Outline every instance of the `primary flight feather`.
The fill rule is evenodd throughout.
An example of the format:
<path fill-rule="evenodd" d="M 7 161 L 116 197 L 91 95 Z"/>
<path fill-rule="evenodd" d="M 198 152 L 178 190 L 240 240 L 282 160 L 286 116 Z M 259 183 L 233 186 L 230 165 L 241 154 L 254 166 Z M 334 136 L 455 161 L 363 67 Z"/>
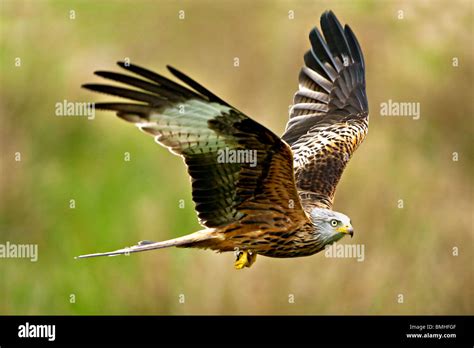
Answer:
<path fill-rule="evenodd" d="M 304 56 L 304 65 L 299 76 L 299 88 L 295 95 L 285 133 L 279 137 L 176 69 L 168 67 L 169 71 L 187 87 L 137 65 L 119 62 L 118 65 L 133 75 L 98 70 L 95 75 L 121 83 L 133 89 L 105 84 L 84 84 L 85 89 L 121 97 L 133 102 L 112 102 L 96 103 L 95 108 L 114 111 L 121 118 L 134 124 L 172 152 L 183 157 L 192 181 L 192 195 L 200 222 L 206 229 L 185 236 L 161 242 L 143 241 L 134 246 L 110 252 L 83 255 L 78 258 L 119 255 L 174 246 L 210 249 L 220 252 L 235 251 L 237 256 L 235 268 L 251 267 L 258 254 L 271 257 L 295 257 L 315 254 L 353 231 L 350 219 L 345 215 L 332 210 L 335 188 L 350 157 L 366 136 L 368 129 L 368 109 L 365 88 L 365 64 L 358 41 L 348 25 L 343 28 L 331 10 L 321 16 L 322 35 L 316 27 L 310 33 L 311 48 Z"/>

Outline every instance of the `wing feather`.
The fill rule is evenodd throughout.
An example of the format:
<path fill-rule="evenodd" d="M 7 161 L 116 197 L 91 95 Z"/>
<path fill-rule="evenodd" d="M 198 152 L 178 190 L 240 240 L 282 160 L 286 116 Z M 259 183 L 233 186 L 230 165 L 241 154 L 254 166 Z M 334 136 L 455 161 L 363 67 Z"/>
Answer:
<path fill-rule="evenodd" d="M 123 87 L 95 83 L 83 85 L 86 89 L 124 98 L 142 103 L 118 102 L 102 102 L 95 104 L 98 109 L 115 111 L 119 117 L 134 124 L 143 131 L 154 136 L 156 141 L 184 159 L 191 179 L 193 197 L 201 224 L 210 228 L 228 225 L 245 217 L 267 213 L 265 209 L 271 207 L 285 211 L 292 222 L 299 224 L 307 221 L 307 217 L 299 201 L 299 197 L 295 184 L 292 152 L 289 146 L 273 133 L 231 106 L 198 83 L 174 68 L 168 67 L 172 74 L 194 89 L 193 91 L 151 71 L 132 64 L 119 63 L 118 65 L 137 76 L 132 76 L 114 72 L 98 71 L 95 75 L 127 85 Z M 227 151 L 243 154 L 241 160 L 232 160 L 224 156 Z"/>
<path fill-rule="evenodd" d="M 294 164 L 297 187 L 304 206 L 317 206 L 331 209 L 337 184 L 349 159 L 367 134 L 368 128 L 368 106 L 365 88 L 365 63 L 359 43 L 349 26 L 342 27 L 333 12 L 327 11 L 321 17 L 321 27 L 323 34 L 315 27 L 309 34 L 311 48 L 304 56 L 305 65 L 299 74 L 299 89 L 295 94 L 286 129 L 282 137 L 291 147 L 294 154 Z"/>

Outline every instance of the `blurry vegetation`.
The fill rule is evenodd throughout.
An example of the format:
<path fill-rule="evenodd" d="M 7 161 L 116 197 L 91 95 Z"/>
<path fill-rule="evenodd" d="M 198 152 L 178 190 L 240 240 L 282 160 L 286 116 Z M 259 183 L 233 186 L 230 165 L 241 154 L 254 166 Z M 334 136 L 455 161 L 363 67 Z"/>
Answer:
<path fill-rule="evenodd" d="M 39 243 L 39 261 L 34 263 L 28 260 L 0 259 L 0 314 L 465 314 L 473 312 L 473 211 L 472 200 L 473 148 L 473 14 L 471 1 L 339 1 L 335 3 L 315 1 L 158 1 L 2 1 L 0 17 L 0 112 L 1 118 L 0 243 Z M 297 259 L 272 259 L 261 257 L 252 269 L 234 271 L 232 254 L 219 255 L 208 251 L 173 249 L 130 256 L 76 261 L 73 257 L 83 253 L 112 250 L 144 239 L 164 240 L 200 229 L 194 212 L 189 181 L 182 161 L 112 114 L 98 111 L 94 119 L 54 116 L 56 102 L 111 100 L 79 89 L 82 83 L 97 81 L 91 72 L 101 69 L 119 69 L 114 62 L 129 57 L 131 61 L 167 75 L 165 64 L 170 64 L 187 73 L 209 89 L 279 134 L 283 132 L 303 55 L 309 46 L 307 34 L 324 10 L 332 8 L 342 23 L 349 23 L 362 44 L 367 66 L 367 89 L 371 111 L 369 135 L 350 163 L 338 188 L 335 209 L 350 215 L 356 230 L 355 238 L 342 243 L 365 243 L 365 261 L 325 258 L 323 254 Z M 421 102 L 421 119 L 379 116 L 380 103 L 390 100 Z M 233 57 L 240 57 L 240 68 L 233 67 Z M 22 162 L 14 162 L 15 151 L 22 154 Z M 178 20 L 178 10 L 185 10 L 185 20 Z M 123 161 L 125 151 L 131 153 L 131 162 Z M 404 304 L 397 303 L 397 294 L 404 294 Z M 76 200 L 76 209 L 69 209 L 69 200 Z M 459 67 L 452 67 L 453 56 L 459 59 Z M 404 10 L 404 20 L 397 19 L 398 10 Z M 459 153 L 459 161 L 452 162 L 453 151 Z M 397 209 L 398 199 L 404 200 L 404 209 Z M 21 67 L 15 67 L 15 57 L 21 57 Z M 452 256 L 453 247 L 459 247 L 459 256 Z M 178 303 L 180 293 L 185 295 L 185 304 Z M 293 20 L 287 19 L 290 9 L 296 14 Z M 185 209 L 178 208 L 180 199 L 185 200 Z M 76 19 L 70 20 L 70 9 L 75 11 Z M 294 304 L 288 301 L 289 293 L 295 296 Z"/>

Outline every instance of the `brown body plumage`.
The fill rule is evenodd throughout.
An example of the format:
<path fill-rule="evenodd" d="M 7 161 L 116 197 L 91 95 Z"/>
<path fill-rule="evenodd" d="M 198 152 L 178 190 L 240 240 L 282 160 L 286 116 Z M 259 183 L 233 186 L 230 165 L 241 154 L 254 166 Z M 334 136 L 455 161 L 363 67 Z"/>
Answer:
<path fill-rule="evenodd" d="M 321 18 L 321 25 L 326 41 L 315 27 L 310 33 L 311 49 L 305 56 L 305 65 L 301 71 L 299 89 L 295 96 L 286 131 L 281 138 L 230 105 L 187 76 L 170 67 L 170 72 L 194 90 L 189 89 L 155 73 L 132 64 L 118 63 L 122 67 L 139 77 L 104 71 L 95 72 L 99 76 L 137 88 L 133 89 L 100 84 L 86 84 L 84 88 L 140 102 L 136 103 L 97 103 L 96 108 L 116 111 L 118 116 L 154 136 L 156 141 L 184 158 L 192 183 L 193 197 L 200 222 L 207 229 L 164 242 L 141 242 L 135 246 L 108 253 L 92 254 L 83 257 L 124 254 L 173 246 L 212 249 L 220 252 L 237 251 L 236 268 L 249 267 L 254 261 L 257 254 L 273 257 L 294 257 L 315 254 L 329 244 L 352 232 L 349 219 L 345 215 L 331 211 L 336 186 L 349 159 L 366 135 L 368 128 L 368 110 L 365 92 L 364 61 L 358 42 L 348 26 L 343 29 L 332 12 L 325 12 Z M 223 152 L 255 154 L 255 161 L 220 161 Z"/>

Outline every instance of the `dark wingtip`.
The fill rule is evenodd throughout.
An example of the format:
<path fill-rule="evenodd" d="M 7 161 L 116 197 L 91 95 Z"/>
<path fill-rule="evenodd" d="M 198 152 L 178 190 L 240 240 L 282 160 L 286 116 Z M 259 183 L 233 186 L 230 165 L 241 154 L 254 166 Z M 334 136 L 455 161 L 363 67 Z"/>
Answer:
<path fill-rule="evenodd" d="M 328 9 L 329 10 L 325 10 L 321 15 L 320 20 L 321 23 L 324 19 L 326 19 L 331 16 L 332 16 L 336 17 L 335 16 L 332 10 Z"/>
<path fill-rule="evenodd" d="M 82 88 L 89 90 L 92 90 L 91 85 L 93 84 L 87 83 L 86 84 L 82 84 L 81 87 Z"/>
<path fill-rule="evenodd" d="M 87 83 L 80 86 L 88 90 L 102 92 L 101 88 L 103 85 L 95 83 Z"/>
<path fill-rule="evenodd" d="M 129 70 L 130 70 L 130 67 L 138 67 L 137 65 L 130 63 L 132 62 L 117 61 L 117 65 L 124 69 Z"/>
<path fill-rule="evenodd" d="M 166 67 L 170 73 L 177 77 L 185 75 L 182 73 L 177 69 L 170 65 L 166 65 Z"/>
<path fill-rule="evenodd" d="M 338 26 L 342 28 L 342 26 L 340 22 L 335 14 L 332 10 L 326 10 L 321 17 L 321 22 L 323 22 L 323 18 L 330 23 L 333 22 Z"/>
<path fill-rule="evenodd" d="M 230 107 L 230 105 L 203 86 L 185 74 L 170 65 L 166 65 L 167 69 L 172 75 L 180 80 L 185 83 L 196 91 L 200 93 L 204 96 L 208 98 L 209 101 L 217 102 L 223 105 L 226 105 Z"/>
<path fill-rule="evenodd" d="M 94 75 L 98 76 L 103 77 L 107 76 L 109 73 L 110 72 L 99 70 L 98 71 L 94 71 Z"/>
<path fill-rule="evenodd" d="M 334 12 L 330 9 L 328 10 L 327 10 L 322 14 L 326 17 L 330 17 L 336 19 L 337 19 L 337 17 Z"/>
<path fill-rule="evenodd" d="M 178 70 L 172 66 L 170 65 L 166 65 L 167 70 L 174 76 L 181 80 L 184 78 L 185 79 L 188 77 L 182 73 Z"/>

